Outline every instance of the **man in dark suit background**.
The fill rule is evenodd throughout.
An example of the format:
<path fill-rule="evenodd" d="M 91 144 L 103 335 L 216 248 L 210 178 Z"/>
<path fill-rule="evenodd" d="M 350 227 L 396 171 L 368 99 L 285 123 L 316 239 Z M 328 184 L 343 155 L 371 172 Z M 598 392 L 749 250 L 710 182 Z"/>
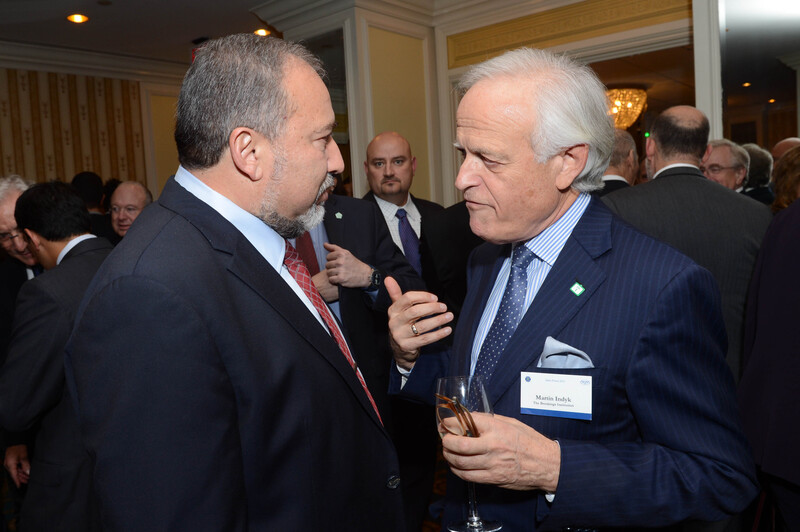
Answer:
<path fill-rule="evenodd" d="M 315 285 L 327 303 L 341 321 L 354 355 L 381 412 L 388 411 L 387 396 L 392 355 L 389 346 L 386 313 L 391 301 L 382 282 L 385 277 L 391 275 L 408 290 L 424 289 L 424 284 L 392 240 L 377 207 L 373 203 L 345 196 L 331 194 L 326 201 L 323 223 L 308 231 L 315 255 L 306 261 L 302 243 L 294 242 L 305 263 L 317 263 L 309 267 Z"/>
<path fill-rule="evenodd" d="M 296 238 L 322 220 L 331 174 L 343 171 L 342 157 L 332 135 L 335 118 L 319 61 L 298 44 L 243 33 L 209 41 L 199 48 L 184 80 L 178 102 L 175 136 L 181 165 L 155 202 L 145 209 L 98 273 L 87 293 L 66 356 L 67 379 L 79 416 L 82 435 L 95 463 L 96 492 L 103 511 L 103 527 L 115 530 L 404 530 L 397 459 L 391 441 L 339 326 L 315 289 L 306 268 L 286 238 Z"/>
<path fill-rule="evenodd" d="M 389 278 L 385 282 L 395 302 L 390 308 L 390 332 L 397 346 L 396 360 L 406 379 L 401 392 L 432 398 L 431 382 L 446 363 L 446 375 L 482 375 L 495 416 L 473 414 L 480 437 L 443 436 L 444 455 L 457 478 L 449 478 L 445 522 L 464 517 L 467 498 L 463 480 L 478 482 L 477 501 L 482 518 L 502 521 L 507 530 L 663 527 L 690 520 L 718 520 L 745 507 L 757 493 L 753 464 L 737 418 L 733 381 L 724 359 L 725 336 L 718 294 L 712 275 L 680 253 L 625 224 L 588 193 L 598 188 L 612 148 L 612 130 L 604 87 L 590 69 L 544 51 L 520 48 L 472 68 L 460 82 L 466 91 L 457 111 L 457 146 L 465 156 L 456 183 L 467 202 L 472 230 L 490 243 L 477 247 L 470 260 L 468 293 L 451 349 L 438 358 L 435 344 L 421 354 L 420 349 L 450 334 L 450 314 L 430 293 L 401 293 Z"/>
<path fill-rule="evenodd" d="M 89 212 L 92 225 L 92 234 L 105 238 L 110 242 L 114 243 L 118 242 L 119 237 L 114 231 L 112 227 L 110 214 L 103 209 L 104 191 L 102 178 L 97 173 L 89 171 L 83 171 L 75 175 L 72 179 L 70 183 L 73 188 L 84 201 Z"/>
<path fill-rule="evenodd" d="M 742 148 L 746 150 L 749 156 L 750 161 L 746 182 L 747 183 L 742 193 L 769 207 L 774 200 L 774 194 L 770 189 L 770 183 L 773 166 L 773 160 L 771 155 L 768 151 L 753 143 L 742 144 Z"/>
<path fill-rule="evenodd" d="M 6 348 L 10 338 L 17 295 L 23 283 L 34 277 L 41 269 L 26 244 L 23 233 L 18 229 L 14 214 L 17 199 L 29 187 L 29 183 L 17 174 L 0 178 L 0 245 L 2 249 L 0 253 L 0 365 L 5 358 Z M 11 509 L 2 516 L 12 522 L 16 517 L 7 518 L 9 514 L 16 515 L 23 492 L 19 488 L 27 482 L 30 468 L 27 445 L 32 437 L 30 433 L 18 434 L 2 432 L 2 444 L 4 455 L 4 467 L 9 474 L 3 476 L 4 491 L 8 495 L 3 498 L 4 506 Z"/>
<path fill-rule="evenodd" d="M 9 337 L 13 315 L 13 311 L 17 293 L 23 282 L 34 277 L 33 269 L 36 265 L 36 259 L 27 247 L 23 234 L 18 228 L 14 216 L 14 212 L 17 199 L 30 185 L 19 176 L 13 175 L 6 177 L 0 178 L 0 245 L 2 249 L 0 256 L 0 272 L 2 283 L 0 298 L 0 357 L 4 352 Z"/>
<path fill-rule="evenodd" d="M 639 169 L 639 161 L 635 142 L 632 136 L 627 131 L 619 129 L 614 129 L 614 145 L 609 164 L 602 178 L 603 184 L 603 188 L 593 193 L 598 196 L 603 196 L 611 192 L 632 186 L 636 179 Z"/>
<path fill-rule="evenodd" d="M 364 168 L 370 191 L 362 198 L 378 205 L 394 242 L 430 289 L 437 286 L 435 264 L 439 254 L 425 244 L 432 218 L 445 210 L 439 204 L 410 195 L 410 190 L 416 169 L 416 159 L 412 154 L 409 142 L 397 132 L 387 131 L 375 136 L 367 147 Z M 408 530 L 413 531 L 419 530 L 426 515 L 434 478 L 436 446 L 438 442 L 434 427 L 429 421 L 433 415 L 433 411 L 429 405 L 414 404 L 402 399 L 394 399 L 392 403 L 395 432 L 394 440 L 400 456 L 404 480 L 404 500 L 406 508 Z"/>
<path fill-rule="evenodd" d="M 646 144 L 647 163 L 653 175 L 647 183 L 605 196 L 603 200 L 610 209 L 638 229 L 675 247 L 711 272 L 719 285 L 722 296 L 722 305 L 728 339 L 727 360 L 736 380 L 740 377 L 743 327 L 746 295 L 761 240 L 772 217 L 768 208 L 745 196 L 705 178 L 697 166 L 710 149 L 707 145 L 709 128 L 707 118 L 698 110 L 687 105 L 666 109 L 655 121 Z M 727 145 L 721 145 L 716 150 L 728 150 Z"/>
<path fill-rule="evenodd" d="M 90 502 L 91 478 L 90 458 L 80 440 L 75 413 L 64 385 L 63 351 L 70 334 L 80 301 L 91 279 L 112 248 L 109 242 L 91 234 L 91 221 L 83 200 L 66 183 L 52 182 L 35 185 L 21 195 L 16 206 L 16 220 L 33 254 L 47 272 L 22 285 L 19 293 L 13 328 L 6 361 L 0 369 L 0 426 L 9 431 L 22 432 L 38 424 L 30 465 L 28 488 L 21 511 L 19 531 L 84 531 L 99 530 L 99 514 Z"/>
<path fill-rule="evenodd" d="M 794 281 L 800 268 L 800 247 L 796 244 L 800 230 L 800 202 L 796 201 L 783 211 L 776 214 L 763 240 L 749 292 L 744 342 L 743 374 L 737 393 L 745 431 L 752 446 L 756 463 L 760 470 L 762 484 L 773 499 L 778 510 L 777 531 L 786 532 L 800 529 L 800 459 L 797 452 L 797 443 L 800 439 L 800 404 L 797 400 L 797 382 L 800 375 L 800 331 L 796 320 L 800 313 L 800 285 Z M 762 520 L 768 521 L 770 513 L 764 512 Z"/>
<path fill-rule="evenodd" d="M 376 136 L 368 145 L 364 167 L 370 191 L 362 198 L 377 204 L 383 215 L 392 238 L 414 268 L 425 280 L 429 274 L 422 268 L 420 240 L 425 238 L 425 230 L 427 219 L 434 214 L 443 210 L 442 206 L 436 203 L 412 196 L 409 192 L 416 169 L 416 159 L 412 154 L 410 145 L 404 137 L 395 132 L 385 132 Z M 403 226 L 410 227 L 414 232 L 408 232 Z"/>

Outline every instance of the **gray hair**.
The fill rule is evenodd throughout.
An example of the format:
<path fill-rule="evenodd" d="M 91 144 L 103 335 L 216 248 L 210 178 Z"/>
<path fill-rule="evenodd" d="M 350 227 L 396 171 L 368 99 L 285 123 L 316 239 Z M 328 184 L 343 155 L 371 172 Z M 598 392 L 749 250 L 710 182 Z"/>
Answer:
<path fill-rule="evenodd" d="M 628 154 L 632 152 L 634 157 L 634 166 L 638 165 L 638 155 L 635 141 L 630 133 L 621 129 L 614 129 L 614 143 L 609 165 L 615 167 L 619 167 L 628 156 Z"/>
<path fill-rule="evenodd" d="M 585 167 L 572 185 L 577 191 L 588 192 L 602 188 L 602 175 L 607 167 L 613 145 L 613 123 L 609 113 L 609 105 L 604 86 L 591 69 L 564 55 L 557 55 L 544 50 L 529 48 L 519 48 L 472 67 L 459 81 L 459 87 L 464 93 L 481 80 L 503 77 L 533 81 L 536 86 L 535 94 L 530 95 L 535 108 L 534 127 L 531 133 L 531 145 L 539 162 L 545 162 L 566 148 L 584 143 L 589 149 L 588 159 Z"/>
<path fill-rule="evenodd" d="M 747 151 L 741 146 L 727 139 L 717 139 L 709 142 L 709 144 L 712 148 L 712 150 L 718 147 L 729 147 L 735 166 L 744 168 L 746 175 L 749 171 L 750 157 Z"/>
<path fill-rule="evenodd" d="M 773 159 L 771 154 L 765 149 L 753 143 L 748 143 L 740 146 L 748 152 L 750 162 L 747 177 L 747 185 L 751 187 L 757 187 L 766 186 L 769 182 L 771 177 L 773 166 Z"/>
<path fill-rule="evenodd" d="M 31 185 L 31 184 L 18 175 L 8 175 L 10 176 L 0 178 L 0 201 L 3 201 L 8 194 L 12 191 L 25 192 Z"/>
<path fill-rule="evenodd" d="M 175 136 L 180 164 L 189 169 L 208 168 L 218 163 L 227 146 L 230 133 L 237 127 L 251 127 L 272 141 L 283 133 L 286 120 L 293 112 L 290 99 L 283 86 L 286 65 L 293 58 L 305 62 L 323 78 L 324 72 L 320 61 L 301 45 L 269 37 L 262 37 L 252 34 L 236 34 L 206 42 L 196 51 L 195 58 L 183 81 L 177 106 Z"/>

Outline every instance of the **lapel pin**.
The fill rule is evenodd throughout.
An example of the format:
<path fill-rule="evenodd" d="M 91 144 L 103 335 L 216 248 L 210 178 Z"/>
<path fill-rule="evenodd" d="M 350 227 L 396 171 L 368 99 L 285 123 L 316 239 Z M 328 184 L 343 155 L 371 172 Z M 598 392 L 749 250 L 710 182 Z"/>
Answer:
<path fill-rule="evenodd" d="M 343 216 L 341 212 L 336 212 L 335 214 L 335 218 L 338 219 L 342 219 Z"/>
<path fill-rule="evenodd" d="M 570 291 L 575 294 L 573 295 L 580 296 L 585 290 L 585 289 L 583 285 L 578 282 L 575 282 L 570 289 Z"/>

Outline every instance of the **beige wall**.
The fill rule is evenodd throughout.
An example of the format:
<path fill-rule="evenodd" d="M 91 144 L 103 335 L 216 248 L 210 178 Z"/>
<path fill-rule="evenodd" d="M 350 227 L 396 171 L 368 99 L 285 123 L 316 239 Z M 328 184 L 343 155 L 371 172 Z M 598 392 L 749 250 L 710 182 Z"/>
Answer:
<path fill-rule="evenodd" d="M 425 68 L 422 39 L 412 37 L 373 27 L 369 28 L 370 71 L 373 125 L 375 134 L 388 130 L 396 131 L 406 137 L 411 145 L 413 154 L 417 159 L 417 170 L 411 189 L 412 194 L 427 199 L 431 198 L 430 187 L 428 141 L 427 106 L 424 82 Z M 354 179 L 366 180 L 363 169 L 364 153 L 360 155 L 353 172 Z"/>
<path fill-rule="evenodd" d="M 174 138 L 174 120 L 177 101 L 177 96 L 151 95 L 150 100 L 150 108 L 153 133 L 153 139 L 157 184 L 157 190 L 151 190 L 155 196 L 159 195 L 168 178 L 175 173 L 178 167 L 178 158 Z"/>

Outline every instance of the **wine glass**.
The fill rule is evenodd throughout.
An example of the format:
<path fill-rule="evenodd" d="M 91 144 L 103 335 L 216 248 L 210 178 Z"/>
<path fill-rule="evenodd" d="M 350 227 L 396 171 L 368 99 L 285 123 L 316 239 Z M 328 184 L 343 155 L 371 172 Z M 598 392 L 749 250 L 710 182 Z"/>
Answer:
<path fill-rule="evenodd" d="M 482 376 L 457 376 L 438 379 L 436 390 L 436 416 L 441 436 L 441 430 L 460 436 L 479 437 L 478 432 L 470 412 L 481 412 L 491 414 L 492 410 L 484 389 Z M 466 521 L 447 525 L 447 530 L 451 532 L 494 532 L 502 529 L 502 523 L 494 521 L 490 522 L 482 520 L 478 514 L 474 483 L 467 481 L 468 501 L 468 516 Z M 451 421 L 444 423 L 449 418 L 455 418 L 455 422 Z"/>

